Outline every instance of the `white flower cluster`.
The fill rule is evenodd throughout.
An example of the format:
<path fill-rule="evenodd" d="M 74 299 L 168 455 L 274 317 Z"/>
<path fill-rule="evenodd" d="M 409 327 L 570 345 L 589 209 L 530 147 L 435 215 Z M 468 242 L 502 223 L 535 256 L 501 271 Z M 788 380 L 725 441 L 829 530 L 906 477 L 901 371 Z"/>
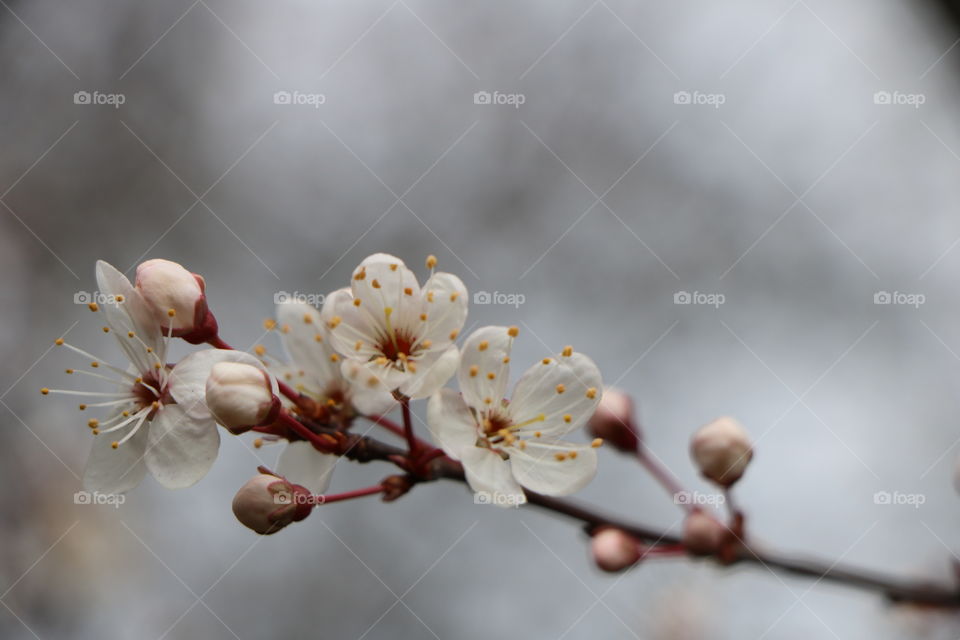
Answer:
<path fill-rule="evenodd" d="M 497 325 L 480 328 L 457 346 L 468 312 L 468 291 L 458 276 L 436 271 L 436 258 L 426 260 L 430 275 L 423 285 L 401 260 L 388 254 L 373 254 L 354 269 L 349 287 L 327 294 L 321 310 L 298 300 L 284 300 L 266 327 L 279 330 L 288 361 L 267 360 L 264 348 L 255 349 L 256 356 L 234 350 L 219 338 L 217 321 L 208 308 L 203 279 L 170 260 L 151 260 L 138 266 L 135 284 L 106 262 L 97 263 L 97 282 L 106 302 L 88 306 L 104 314 L 104 331 L 114 335 L 130 364 L 118 367 L 64 342 L 56 341 L 89 361 L 90 369 L 66 371 L 109 380 L 116 388 L 108 392 L 41 390 L 95 398 L 80 409 L 104 408 L 109 415 L 87 421 L 96 436 L 84 477 L 87 490 L 117 494 L 135 487 L 148 471 L 166 488 L 191 486 L 206 474 L 216 458 L 220 437 L 217 422 L 234 435 L 256 429 L 267 440 L 291 440 L 279 458 L 277 479 L 291 478 L 301 490 L 319 493 L 326 489 L 336 456 L 278 426 L 289 420 L 324 423 L 344 432 L 356 416 L 377 418 L 415 399 L 427 399 L 429 431 L 441 454 L 460 463 L 473 491 L 494 496 L 490 504 L 515 505 L 525 502 L 524 488 L 548 495 L 565 495 L 584 487 L 596 473 L 598 440 L 581 445 L 560 438 L 584 425 L 594 413 L 602 396 L 601 374 L 591 359 L 570 347 L 527 368 L 507 400 L 511 348 L 519 330 Z M 250 486 L 235 500 L 234 510 L 244 522 L 244 506 L 250 499 L 258 530 L 272 530 L 301 517 L 269 510 L 268 498 L 258 487 L 280 487 L 275 479 Z M 209 346 L 170 364 L 167 355 L 168 342 L 175 338 Z M 460 391 L 444 387 L 455 376 Z"/>

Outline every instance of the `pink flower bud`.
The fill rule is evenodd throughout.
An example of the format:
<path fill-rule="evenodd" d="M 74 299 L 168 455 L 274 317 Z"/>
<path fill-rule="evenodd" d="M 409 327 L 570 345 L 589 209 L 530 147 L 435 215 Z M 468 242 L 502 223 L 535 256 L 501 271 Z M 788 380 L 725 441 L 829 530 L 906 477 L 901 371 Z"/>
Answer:
<path fill-rule="evenodd" d="M 727 528 L 722 524 L 701 510 L 694 510 L 687 516 L 683 526 L 682 543 L 690 553 L 697 555 L 714 555 L 721 549 L 727 536 Z"/>
<path fill-rule="evenodd" d="M 292 484 L 282 477 L 266 473 L 260 473 L 242 486 L 233 499 L 232 508 L 235 515 L 242 524 L 257 533 L 264 535 L 275 533 L 292 522 L 304 519 L 312 511 L 313 503 L 309 498 L 311 494 L 303 487 Z"/>
<path fill-rule="evenodd" d="M 620 529 L 609 527 L 602 529 L 592 537 L 591 548 L 594 561 L 601 570 L 609 572 L 617 572 L 628 568 L 639 562 L 641 555 L 641 548 L 639 542 Z"/>
<path fill-rule="evenodd" d="M 217 333 L 216 321 L 207 308 L 204 282 L 201 276 L 192 273 L 177 263 L 162 259 L 153 259 L 142 263 L 137 267 L 136 278 L 136 287 L 154 313 L 160 326 L 164 328 L 165 333 L 172 329 L 172 335 L 184 338 L 193 343 L 203 342 Z"/>
<path fill-rule="evenodd" d="M 216 421 L 236 436 L 253 428 L 274 421 L 280 408 L 280 402 L 273 392 L 272 382 L 267 372 L 253 365 L 234 362 L 218 362 L 211 368 L 206 384 L 206 404 Z"/>
<path fill-rule="evenodd" d="M 630 453 L 636 453 L 641 443 L 638 425 L 635 420 L 633 399 L 628 394 L 618 389 L 612 387 L 605 390 L 593 415 L 588 422 L 588 429 L 593 436 L 600 438 L 607 442 L 619 450 Z"/>
<path fill-rule="evenodd" d="M 733 418 L 721 417 L 700 428 L 694 435 L 691 441 L 691 454 L 702 475 L 721 486 L 729 487 L 739 480 L 752 458 L 752 446 L 748 435 L 743 427 Z"/>

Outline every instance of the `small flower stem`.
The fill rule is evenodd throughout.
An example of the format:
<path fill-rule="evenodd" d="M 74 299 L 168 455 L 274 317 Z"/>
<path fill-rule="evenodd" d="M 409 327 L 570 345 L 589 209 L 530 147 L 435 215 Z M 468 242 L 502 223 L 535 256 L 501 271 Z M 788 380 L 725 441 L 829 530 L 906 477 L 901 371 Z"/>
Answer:
<path fill-rule="evenodd" d="M 403 418 L 403 429 L 404 435 L 407 441 L 410 456 L 414 457 L 419 448 L 419 443 L 414 433 L 410 408 L 409 403 L 409 398 L 404 397 L 401 401 L 402 414 Z"/>
<path fill-rule="evenodd" d="M 729 515 L 732 522 L 741 517 L 742 513 L 737 505 L 733 496 L 732 487 L 727 487 L 723 489 L 724 501 Z"/>
<path fill-rule="evenodd" d="M 235 349 L 223 340 L 218 335 L 206 341 L 207 343 L 217 349 L 229 350 L 233 350 Z"/>
<path fill-rule="evenodd" d="M 380 426 L 400 437 L 406 437 L 403 427 L 386 417 L 387 416 L 362 416 L 373 424 Z"/>
<path fill-rule="evenodd" d="M 288 427 L 298 435 L 309 442 L 318 450 L 325 453 L 329 453 L 334 451 L 336 447 L 331 445 L 335 443 L 331 436 L 326 436 L 315 433 L 291 416 L 285 411 L 281 411 L 278 416 L 278 420 Z"/>
<path fill-rule="evenodd" d="M 644 548 L 641 555 L 643 559 L 655 557 L 686 557 L 688 552 L 685 546 L 681 544 L 660 544 Z"/>
<path fill-rule="evenodd" d="M 382 485 L 376 485 L 367 488 L 359 489 L 338 494 L 326 495 L 322 495 L 317 497 L 318 504 L 326 504 L 368 496 L 372 495 L 381 494 L 386 490 Z"/>
<path fill-rule="evenodd" d="M 637 460 L 663 488 L 680 507 L 689 513 L 693 508 L 693 504 L 682 503 L 677 501 L 677 496 L 686 492 L 685 488 L 678 482 L 671 472 L 670 472 L 656 459 L 647 453 L 647 449 L 642 446 L 637 452 Z"/>

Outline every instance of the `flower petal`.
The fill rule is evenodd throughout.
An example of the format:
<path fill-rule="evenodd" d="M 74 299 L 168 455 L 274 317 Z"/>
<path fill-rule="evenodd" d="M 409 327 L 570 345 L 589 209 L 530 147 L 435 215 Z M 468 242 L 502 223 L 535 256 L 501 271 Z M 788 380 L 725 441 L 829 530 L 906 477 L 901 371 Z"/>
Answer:
<path fill-rule="evenodd" d="M 354 303 L 355 299 L 349 289 L 341 289 L 329 294 L 325 301 L 322 317 L 328 329 L 333 348 L 344 357 L 364 361 L 381 354 L 378 346 L 386 332 L 382 310 L 377 311 Z"/>
<path fill-rule="evenodd" d="M 343 361 L 341 368 L 342 374 L 354 390 L 359 389 L 369 392 L 373 391 L 389 393 L 398 388 L 413 374 L 408 371 L 401 371 L 395 368 L 392 363 L 382 365 L 375 362 L 362 362 L 347 359 Z"/>
<path fill-rule="evenodd" d="M 319 453 L 310 443 L 303 441 L 290 442 L 279 456 L 277 467 L 277 472 L 296 484 L 304 486 L 315 495 L 324 493 L 330 483 L 333 469 L 337 461 L 337 455 Z"/>
<path fill-rule="evenodd" d="M 197 419 L 188 415 L 180 405 L 165 405 L 149 425 L 145 458 L 146 466 L 161 485 L 172 489 L 188 487 L 196 483 L 206 475 L 216 458 L 220 440 L 219 430 L 212 418 Z"/>
<path fill-rule="evenodd" d="M 434 442 L 444 450 L 447 455 L 456 460 L 460 459 L 463 452 L 475 449 L 478 435 L 478 430 L 475 419 L 459 393 L 451 389 L 441 389 L 430 398 L 427 409 L 427 419 L 429 431 Z"/>
<path fill-rule="evenodd" d="M 509 359 L 513 339 L 509 333 L 510 329 L 502 326 L 488 326 L 479 329 L 470 335 L 464 343 L 458 373 L 458 382 L 467 404 L 477 409 L 501 406 L 501 401 L 505 396 L 509 373 Z"/>
<path fill-rule="evenodd" d="M 210 414 L 205 402 L 206 382 L 213 365 L 220 362 L 234 362 L 248 364 L 264 370 L 262 363 L 256 358 L 246 353 L 234 350 L 209 349 L 191 353 L 176 364 L 170 374 L 169 390 L 178 405 L 193 418 L 209 418 Z"/>
<path fill-rule="evenodd" d="M 361 386 L 351 386 L 349 394 L 349 400 L 357 412 L 363 415 L 372 416 L 384 415 L 388 413 L 396 406 L 397 402 L 390 392 L 380 389 L 369 389 Z"/>
<path fill-rule="evenodd" d="M 452 346 L 437 355 L 432 354 L 427 358 L 422 359 L 416 364 L 417 370 L 399 387 L 399 391 L 410 398 L 422 398 L 430 396 L 441 387 L 447 383 L 457 370 L 459 362 L 459 352 L 456 346 Z"/>
<path fill-rule="evenodd" d="M 510 464 L 501 458 L 497 453 L 485 448 L 473 447 L 464 451 L 461 459 L 468 483 L 475 493 L 482 494 L 482 498 L 477 502 L 484 502 L 504 507 L 517 506 L 527 501 L 522 489 L 511 473 Z"/>
<path fill-rule="evenodd" d="M 387 315 L 384 310 L 389 309 L 390 321 L 394 329 L 413 328 L 413 322 L 419 318 L 422 303 L 419 283 L 411 270 L 405 266 L 402 260 L 391 255 L 382 253 L 369 256 L 354 270 L 351 286 L 354 298 L 361 299 L 361 306 L 385 324 Z"/>
<path fill-rule="evenodd" d="M 510 404 L 510 411 L 515 422 L 520 423 L 529 420 L 536 420 L 542 415 L 544 419 L 518 431 L 522 436 L 539 430 L 544 435 L 560 436 L 582 426 L 594 413 L 602 395 L 602 382 L 599 370 L 590 358 L 580 353 L 567 352 L 571 355 L 560 355 L 554 358 L 548 358 L 530 368 L 517 383 Z"/>
<path fill-rule="evenodd" d="M 421 321 L 417 333 L 421 340 L 430 339 L 433 349 L 442 349 L 452 344 L 462 329 L 468 314 L 468 295 L 466 287 L 458 277 L 448 273 L 437 272 L 425 283 L 423 293 L 423 311 L 426 315 L 427 320 Z"/>
<path fill-rule="evenodd" d="M 111 448 L 113 439 L 108 435 L 98 435 L 93 437 L 93 444 L 86 465 L 83 478 L 83 485 L 86 490 L 106 494 L 121 494 L 140 484 L 147 470 L 144 460 L 144 454 L 147 444 L 147 428 L 142 428 L 126 442 L 116 449 Z"/>
<path fill-rule="evenodd" d="M 276 310 L 277 319 L 281 329 L 280 335 L 287 355 L 297 367 L 315 380 L 315 385 L 322 390 L 330 383 L 341 378 L 339 365 L 330 358 L 334 351 L 329 339 L 329 330 L 324 324 L 319 311 L 312 306 L 303 302 L 292 301 L 278 304 Z"/>
<path fill-rule="evenodd" d="M 101 260 L 96 263 L 96 277 L 100 294 L 106 298 L 100 306 L 105 315 L 106 322 L 112 330 L 121 347 L 138 372 L 151 371 L 154 363 L 164 361 L 166 346 L 154 314 L 141 295 L 123 274 L 107 262 Z"/>
<path fill-rule="evenodd" d="M 513 476 L 526 488 L 545 495 L 556 496 L 568 495 L 579 490 L 588 484 L 595 475 L 597 467 L 597 454 L 595 449 L 588 445 L 582 445 L 556 440 L 531 440 L 526 440 L 525 448 L 512 447 L 509 452 Z"/>

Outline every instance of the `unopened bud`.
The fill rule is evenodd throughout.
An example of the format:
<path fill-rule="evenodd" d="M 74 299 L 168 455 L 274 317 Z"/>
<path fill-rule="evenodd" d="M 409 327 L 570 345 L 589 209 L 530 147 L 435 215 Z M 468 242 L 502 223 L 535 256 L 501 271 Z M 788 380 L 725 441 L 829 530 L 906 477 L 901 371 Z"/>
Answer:
<path fill-rule="evenodd" d="M 206 404 L 217 422 L 236 435 L 243 433 L 253 428 L 273 421 L 280 408 L 280 402 L 273 392 L 271 380 L 267 372 L 253 365 L 233 362 L 219 362 L 212 367 L 206 383 Z"/>
<path fill-rule="evenodd" d="M 216 335 L 217 329 L 216 321 L 207 308 L 204 280 L 200 276 L 192 273 L 179 264 L 168 260 L 160 259 L 152 259 L 142 263 L 137 267 L 136 278 L 136 287 L 154 313 L 159 325 L 177 337 L 182 337 L 193 343 L 203 342 Z"/>
<path fill-rule="evenodd" d="M 261 472 L 242 486 L 233 499 L 232 508 L 235 515 L 242 524 L 257 533 L 264 535 L 275 533 L 292 522 L 299 521 L 307 517 L 312 509 L 313 501 L 304 498 L 309 496 L 309 492 L 303 487 L 291 483 L 281 477 Z"/>
<path fill-rule="evenodd" d="M 591 550 L 594 561 L 601 570 L 609 572 L 619 572 L 632 566 L 640 560 L 641 554 L 640 544 L 631 536 L 619 529 L 607 527 L 593 535 L 591 543 Z"/>
<path fill-rule="evenodd" d="M 635 417 L 634 404 L 630 395 L 618 389 L 612 387 L 605 390 L 595 411 L 588 423 L 588 428 L 591 434 L 602 439 L 619 450 L 630 453 L 636 453 L 641 443 L 639 429 Z"/>
<path fill-rule="evenodd" d="M 700 428 L 694 435 L 691 441 L 691 455 L 703 476 L 724 487 L 729 487 L 739 480 L 752 458 L 752 447 L 749 436 L 745 430 L 735 419 L 728 417 L 721 417 Z"/>
<path fill-rule="evenodd" d="M 696 555 L 715 555 L 720 551 L 727 537 L 727 528 L 721 523 L 701 510 L 694 510 L 687 515 L 683 528 L 682 543 L 689 552 Z"/>

